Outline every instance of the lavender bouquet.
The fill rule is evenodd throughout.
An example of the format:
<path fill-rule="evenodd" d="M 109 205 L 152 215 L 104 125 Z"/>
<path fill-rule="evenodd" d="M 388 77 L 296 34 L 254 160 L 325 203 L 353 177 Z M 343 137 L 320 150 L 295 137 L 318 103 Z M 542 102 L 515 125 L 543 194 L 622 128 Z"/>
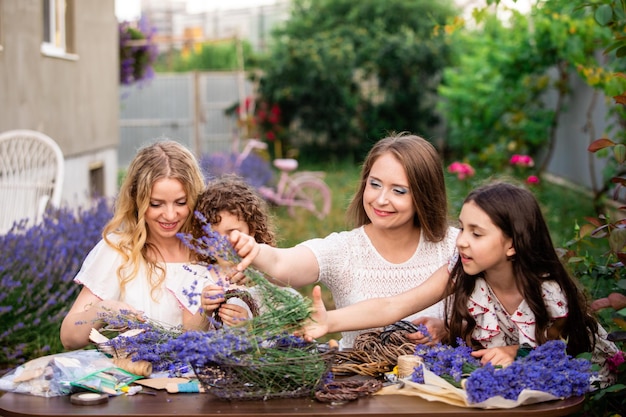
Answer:
<path fill-rule="evenodd" d="M 483 366 L 470 355 L 471 349 L 459 340 L 456 348 L 439 344 L 432 346 L 417 346 L 415 354 L 421 357 L 422 363 L 416 367 L 411 377 L 404 380 L 405 388 L 397 389 L 386 393 L 417 395 L 432 401 L 441 401 L 464 407 L 491 408 L 510 408 L 528 404 L 583 395 L 591 390 L 592 364 L 586 359 L 573 358 L 567 355 L 565 342 L 559 340 L 551 341 L 533 349 L 527 356 L 516 359 L 512 364 L 506 367 L 495 367 L 490 364 Z"/>
<path fill-rule="evenodd" d="M 119 323 L 123 328 L 142 327 L 142 333 L 133 337 L 116 338 L 113 347 L 129 353 L 134 361 L 145 360 L 152 363 L 155 371 L 167 370 L 175 374 L 190 367 L 208 392 L 220 398 L 231 400 L 263 399 L 304 396 L 313 394 L 318 384 L 329 371 L 333 356 L 320 350 L 317 344 L 305 342 L 302 338 L 292 335 L 310 316 L 312 309 L 311 301 L 287 289 L 273 285 L 258 271 L 250 268 L 245 272 L 252 284 L 259 302 L 264 307 L 258 315 L 236 327 L 220 326 L 206 332 L 193 331 L 185 332 L 162 328 L 150 322 L 138 326 L 130 322 Z M 205 224 L 202 237 L 196 237 L 186 234 L 179 235 L 182 241 L 204 259 L 215 259 L 218 263 L 209 265 L 218 275 L 225 263 L 235 264 L 240 261 L 228 241 Z M 204 220 L 200 214 L 196 213 L 199 219 Z M 188 293 L 194 297 L 194 290 Z"/>

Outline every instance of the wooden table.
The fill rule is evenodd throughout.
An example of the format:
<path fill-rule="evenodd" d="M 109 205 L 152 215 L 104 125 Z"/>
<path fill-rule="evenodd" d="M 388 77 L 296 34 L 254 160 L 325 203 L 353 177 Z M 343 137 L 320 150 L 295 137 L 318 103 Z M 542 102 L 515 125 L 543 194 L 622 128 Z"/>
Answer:
<path fill-rule="evenodd" d="M 331 405 L 308 398 L 288 399 L 273 399 L 265 401 L 247 401 L 231 402 L 220 400 L 208 394 L 169 394 L 161 390 L 156 396 L 142 394 L 127 396 L 112 397 L 107 404 L 84 406 L 70 404 L 69 396 L 45 398 L 22 394 L 7 393 L 0 397 L 0 416 L 5 417 L 46 416 L 132 416 L 140 417 L 155 416 L 227 416 L 231 417 L 244 416 L 325 416 L 336 415 L 368 417 L 381 416 L 405 416 L 426 417 L 478 415 L 508 417 L 514 416 L 537 417 L 562 416 L 574 413 L 582 408 L 584 397 L 574 397 L 563 400 L 536 404 L 510 409 L 488 410 L 473 408 L 461 408 L 439 402 L 430 402 L 414 396 L 394 395 L 386 395 L 366 397 L 339 405 Z"/>

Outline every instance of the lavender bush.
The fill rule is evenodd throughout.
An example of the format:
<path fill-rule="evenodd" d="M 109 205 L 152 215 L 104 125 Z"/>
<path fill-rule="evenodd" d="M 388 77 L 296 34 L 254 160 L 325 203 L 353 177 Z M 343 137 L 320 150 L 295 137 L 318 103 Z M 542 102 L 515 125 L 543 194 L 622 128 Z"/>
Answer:
<path fill-rule="evenodd" d="M 111 207 L 105 200 L 101 200 L 92 209 L 81 209 L 77 213 L 65 208 L 47 212 L 41 223 L 33 227 L 28 227 L 25 222 L 16 223 L 10 231 L 0 237 L 3 258 L 0 267 L 0 321 L 2 325 L 0 335 L 0 369 L 6 369 L 45 354 L 57 353 L 63 351 L 59 338 L 59 328 L 64 316 L 80 288 L 72 281 L 87 254 L 100 238 L 102 229 L 112 215 Z"/>
<path fill-rule="evenodd" d="M 233 153 L 213 153 L 202 155 L 199 160 L 200 165 L 208 180 L 224 174 L 234 173 L 240 176 L 253 187 L 258 188 L 262 186 L 268 186 L 272 183 L 274 176 L 272 169 L 268 161 L 262 157 L 253 153 L 249 154 L 237 167 L 237 159 L 238 155 Z"/>

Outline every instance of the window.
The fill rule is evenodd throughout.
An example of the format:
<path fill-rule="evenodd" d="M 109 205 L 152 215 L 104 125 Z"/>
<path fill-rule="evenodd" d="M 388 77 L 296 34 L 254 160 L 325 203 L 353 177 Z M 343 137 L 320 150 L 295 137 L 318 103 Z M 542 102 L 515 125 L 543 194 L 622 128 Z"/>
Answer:
<path fill-rule="evenodd" d="M 104 174 L 104 163 L 100 162 L 95 162 L 89 165 L 89 182 L 90 196 L 93 200 L 104 196 L 104 185 L 105 181 Z"/>
<path fill-rule="evenodd" d="M 72 26 L 72 0 L 43 0 L 43 40 L 41 49 L 44 54 L 58 56 L 65 56 L 72 52 L 72 43 L 73 39 Z"/>

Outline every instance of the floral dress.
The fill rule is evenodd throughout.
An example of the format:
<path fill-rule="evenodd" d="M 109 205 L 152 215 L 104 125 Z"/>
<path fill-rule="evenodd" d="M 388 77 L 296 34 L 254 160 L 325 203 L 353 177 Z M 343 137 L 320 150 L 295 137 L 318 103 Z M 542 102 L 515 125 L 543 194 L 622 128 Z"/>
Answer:
<path fill-rule="evenodd" d="M 467 306 L 470 313 L 476 321 L 476 326 L 471 336 L 485 348 L 489 348 L 502 346 L 527 344 L 533 347 L 537 346 L 535 335 L 535 317 L 526 300 L 522 301 L 513 314 L 508 314 L 491 288 L 483 278 L 477 278 L 473 292 L 468 301 Z M 606 358 L 617 353 L 618 349 L 615 344 L 607 340 L 607 331 L 599 325 L 598 332 L 591 361 L 601 366 L 599 377 L 602 385 L 609 385 L 615 377 L 609 374 L 606 364 Z M 567 300 L 559 285 L 554 281 L 543 281 L 542 286 L 542 294 L 551 322 L 559 318 L 567 317 L 568 311 Z"/>

